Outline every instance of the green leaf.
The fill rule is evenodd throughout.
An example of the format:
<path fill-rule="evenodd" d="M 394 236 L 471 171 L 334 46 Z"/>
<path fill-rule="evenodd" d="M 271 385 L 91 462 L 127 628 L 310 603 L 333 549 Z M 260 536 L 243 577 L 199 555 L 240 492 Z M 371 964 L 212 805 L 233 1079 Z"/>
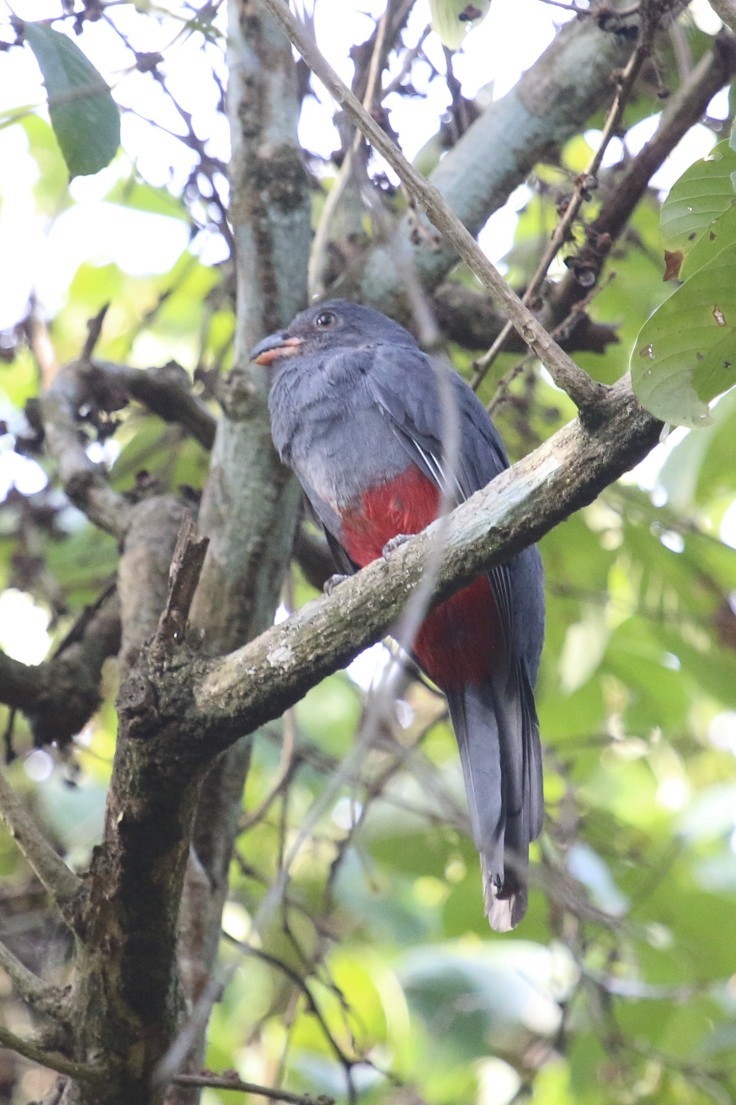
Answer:
<path fill-rule="evenodd" d="M 736 246 L 736 195 L 731 200 L 730 204 L 720 217 L 712 221 L 707 230 L 698 240 L 687 255 L 681 271 L 681 278 L 687 279 L 703 267 L 723 249 Z"/>
<path fill-rule="evenodd" d="M 19 122 L 27 136 L 31 155 L 38 165 L 38 176 L 33 188 L 34 194 L 39 210 L 47 215 L 57 216 L 71 203 L 68 191 L 68 172 L 52 127 L 47 119 L 35 114 L 29 114 Z"/>
<path fill-rule="evenodd" d="M 46 25 L 27 23 L 25 27 L 25 40 L 33 51 L 42 73 L 48 96 L 51 122 L 71 178 L 96 173 L 112 160 L 120 143 L 120 121 L 117 107 L 103 78 L 71 39 Z"/>
<path fill-rule="evenodd" d="M 736 245 L 730 244 L 696 272 L 648 319 L 635 342 L 630 361 L 633 387 L 641 403 L 663 421 L 696 428 L 707 424 L 711 421 L 707 403 L 736 384 Z"/>
<path fill-rule="evenodd" d="M 687 253 L 708 229 L 734 202 L 734 189 L 730 175 L 736 168 L 736 153 L 726 140 L 718 144 L 708 158 L 696 161 L 674 184 L 662 207 L 661 230 L 665 246 L 670 250 L 680 249 Z"/>
<path fill-rule="evenodd" d="M 105 197 L 108 202 L 148 213 L 161 215 L 187 221 L 189 216 L 182 202 L 162 188 L 156 188 L 131 176 L 128 180 L 117 180 Z"/>
<path fill-rule="evenodd" d="M 468 31 L 478 26 L 489 12 L 490 0 L 476 0 L 470 3 L 465 0 L 430 0 L 431 19 L 433 28 L 440 37 L 444 45 L 453 50 L 457 50 L 461 45 Z"/>

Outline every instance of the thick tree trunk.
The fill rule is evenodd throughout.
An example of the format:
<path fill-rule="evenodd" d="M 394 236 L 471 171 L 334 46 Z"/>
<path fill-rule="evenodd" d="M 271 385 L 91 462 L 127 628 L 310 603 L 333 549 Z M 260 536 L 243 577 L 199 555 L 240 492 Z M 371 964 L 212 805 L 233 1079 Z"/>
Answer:
<path fill-rule="evenodd" d="M 229 113 L 232 141 L 230 218 L 234 233 L 237 298 L 235 368 L 224 390 L 224 414 L 219 423 L 200 515 L 200 529 L 211 541 L 192 612 L 193 629 L 201 634 L 203 650 L 211 655 L 231 651 L 272 624 L 283 577 L 291 552 L 300 494 L 297 485 L 280 464 L 272 447 L 266 402 L 267 384 L 260 369 L 247 366 L 247 353 L 260 336 L 285 324 L 305 305 L 311 210 L 308 180 L 297 139 L 298 103 L 295 65 L 290 43 L 257 4 L 243 0 L 231 0 L 229 11 Z M 237 830 L 252 738 L 244 737 L 216 761 L 203 781 L 192 840 L 196 858 L 189 871 L 205 877 L 210 892 L 197 898 L 206 915 L 199 917 L 184 955 L 195 968 L 195 990 L 187 996 L 195 1001 L 212 977 L 218 952 L 222 911 L 228 893 L 228 872 Z M 204 1061 L 204 1025 L 190 1049 L 191 1066 L 196 1070 Z M 172 1104 L 197 1100 L 199 1091 L 172 1087 L 168 1099 Z"/>

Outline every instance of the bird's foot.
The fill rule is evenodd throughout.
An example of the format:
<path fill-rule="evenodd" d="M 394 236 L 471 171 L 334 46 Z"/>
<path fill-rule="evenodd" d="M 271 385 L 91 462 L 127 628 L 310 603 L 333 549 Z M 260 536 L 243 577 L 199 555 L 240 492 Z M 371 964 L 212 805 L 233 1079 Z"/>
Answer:
<path fill-rule="evenodd" d="M 382 557 L 387 560 L 389 555 L 415 535 L 409 534 L 397 534 L 388 541 L 387 541 L 382 550 Z"/>
<path fill-rule="evenodd" d="M 340 584 L 350 577 L 346 575 L 337 573 L 330 576 L 323 585 L 323 593 L 329 595 Z"/>

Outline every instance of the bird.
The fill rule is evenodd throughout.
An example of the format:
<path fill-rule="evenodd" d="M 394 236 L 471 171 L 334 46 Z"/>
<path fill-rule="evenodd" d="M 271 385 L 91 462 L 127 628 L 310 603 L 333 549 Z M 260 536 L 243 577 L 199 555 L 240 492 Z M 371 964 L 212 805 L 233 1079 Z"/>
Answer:
<path fill-rule="evenodd" d="M 271 433 L 279 457 L 296 474 L 318 523 L 322 526 L 339 572 L 352 573 L 387 553 L 393 543 L 422 530 L 437 518 L 445 487 L 451 506 L 470 497 L 510 465 L 501 437 L 472 388 L 448 365 L 444 391 L 439 386 L 436 366 L 402 325 L 370 307 L 345 300 L 331 300 L 307 308 L 284 329 L 262 339 L 251 352 L 251 361 L 268 369 Z M 444 694 L 459 748 L 474 843 L 480 855 L 485 911 L 492 929 L 503 933 L 515 927 L 526 912 L 529 844 L 541 834 L 544 815 L 541 747 L 534 692 L 544 633 L 544 587 L 540 553 L 532 545 L 428 611 L 413 641 L 412 656 L 421 669 Z M 453 402 L 459 434 L 455 457 L 445 457 L 443 403 Z"/>

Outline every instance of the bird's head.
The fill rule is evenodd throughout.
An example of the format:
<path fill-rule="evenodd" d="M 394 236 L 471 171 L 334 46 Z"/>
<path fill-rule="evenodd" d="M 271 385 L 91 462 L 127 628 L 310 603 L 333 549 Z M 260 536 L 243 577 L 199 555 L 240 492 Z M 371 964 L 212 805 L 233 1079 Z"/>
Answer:
<path fill-rule="evenodd" d="M 266 366 L 277 365 L 289 357 L 302 356 L 335 349 L 364 348 L 387 342 L 394 344 L 416 346 L 413 337 L 400 325 L 374 309 L 343 300 L 333 300 L 309 308 L 301 313 L 283 330 L 268 336 L 258 343 L 251 352 L 250 359 L 258 364 Z"/>

